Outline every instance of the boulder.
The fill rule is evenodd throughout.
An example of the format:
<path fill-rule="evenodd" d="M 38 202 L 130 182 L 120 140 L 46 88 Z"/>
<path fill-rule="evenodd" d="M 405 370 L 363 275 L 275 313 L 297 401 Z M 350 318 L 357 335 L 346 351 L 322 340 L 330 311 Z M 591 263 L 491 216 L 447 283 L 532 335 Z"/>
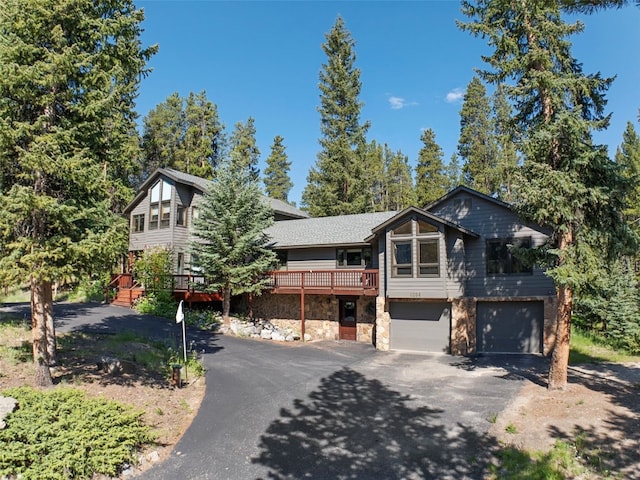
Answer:
<path fill-rule="evenodd" d="M 272 331 L 266 328 L 262 330 L 260 337 L 263 339 L 271 339 L 272 337 Z"/>
<path fill-rule="evenodd" d="M 277 330 L 274 330 L 272 334 L 271 339 L 275 341 L 285 341 L 286 337 L 283 333 Z"/>
<path fill-rule="evenodd" d="M 108 357 L 103 356 L 98 359 L 96 363 L 98 370 L 107 373 L 111 375 L 116 376 L 123 374 L 131 374 L 136 372 L 136 365 L 132 362 L 116 358 Z"/>
<path fill-rule="evenodd" d="M 17 400 L 11 397 L 4 397 L 0 396 L 0 429 L 4 429 L 6 425 L 4 419 L 7 415 L 11 413 L 16 409 L 18 404 Z"/>

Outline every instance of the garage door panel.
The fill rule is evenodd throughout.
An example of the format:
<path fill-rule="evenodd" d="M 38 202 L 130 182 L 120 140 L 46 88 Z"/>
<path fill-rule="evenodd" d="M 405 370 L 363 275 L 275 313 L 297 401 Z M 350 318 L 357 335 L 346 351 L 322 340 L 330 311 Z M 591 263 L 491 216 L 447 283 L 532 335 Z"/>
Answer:
<path fill-rule="evenodd" d="M 544 315 L 544 307 L 543 302 L 478 302 L 477 307 L 477 348 L 478 352 L 497 353 L 540 353 L 542 344 L 542 330 Z"/>
<path fill-rule="evenodd" d="M 448 303 L 415 303 L 391 302 L 389 309 L 391 319 L 390 334 L 390 349 L 395 350 L 430 352 L 449 352 L 449 347 L 451 308 Z"/>

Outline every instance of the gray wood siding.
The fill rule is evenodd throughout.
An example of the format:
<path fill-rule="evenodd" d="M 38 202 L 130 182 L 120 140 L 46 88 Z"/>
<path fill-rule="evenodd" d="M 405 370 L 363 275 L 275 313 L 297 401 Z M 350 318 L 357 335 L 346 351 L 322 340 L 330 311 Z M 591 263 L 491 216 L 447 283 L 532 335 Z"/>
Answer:
<path fill-rule="evenodd" d="M 288 251 L 287 266 L 287 270 L 329 270 L 336 269 L 336 248 L 311 248 L 309 249 L 294 249 Z"/>
<path fill-rule="evenodd" d="M 487 275 L 486 270 L 486 243 L 487 239 L 504 238 L 531 237 L 532 247 L 544 244 L 547 238 L 545 234 L 524 224 L 513 211 L 503 206 L 475 196 L 471 196 L 471 209 L 457 209 L 453 202 L 457 198 L 470 197 L 464 191 L 431 210 L 434 214 L 461 225 L 479 234 L 479 239 L 465 238 L 466 296 L 489 297 L 529 296 L 552 295 L 555 291 L 553 283 L 540 268 L 535 267 L 532 274 L 510 275 Z"/>
<path fill-rule="evenodd" d="M 412 248 L 412 253 L 413 277 L 393 277 L 392 261 L 393 257 L 391 236 L 390 231 L 386 231 L 386 257 L 385 262 L 387 275 L 386 276 L 386 296 L 390 298 L 425 298 L 429 299 L 440 298 L 447 298 L 447 251 L 444 236 L 441 231 L 439 239 L 439 277 L 418 277 L 416 271 L 418 259 L 418 248 Z M 394 240 L 401 239 L 398 237 L 394 237 Z"/>
<path fill-rule="evenodd" d="M 466 288 L 466 275 L 465 246 L 463 234 L 456 230 L 451 228 L 445 228 L 446 234 L 445 240 L 446 246 L 446 278 L 447 298 L 458 298 L 464 296 Z"/>

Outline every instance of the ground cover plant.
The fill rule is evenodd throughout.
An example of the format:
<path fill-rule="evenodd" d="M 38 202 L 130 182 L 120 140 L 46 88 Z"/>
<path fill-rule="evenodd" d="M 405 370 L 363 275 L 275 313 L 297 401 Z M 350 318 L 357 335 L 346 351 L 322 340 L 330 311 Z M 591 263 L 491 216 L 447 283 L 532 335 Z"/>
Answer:
<path fill-rule="evenodd" d="M 196 352 L 190 352 L 188 364 L 189 382 L 179 389 L 171 386 L 171 365 L 183 361 L 172 339 L 150 341 L 131 332 L 115 334 L 81 333 L 58 335 L 58 366 L 53 369 L 54 387 L 42 390 L 35 388 L 28 321 L 24 319 L 0 317 L 0 395 L 10 395 L 19 400 L 21 407 L 6 419 L 7 428 L 0 431 L 0 476 L 20 474 L 23 479 L 91 478 L 94 472 L 112 476 L 129 464 L 135 470 L 145 469 L 152 461 L 164 458 L 195 416 L 204 394 L 204 370 Z M 117 358 L 134 366 L 134 372 L 127 371 L 114 375 L 98 368 L 97 360 L 103 358 Z"/>
<path fill-rule="evenodd" d="M 137 411 L 120 403 L 100 398 L 88 398 L 85 392 L 69 387 L 40 391 L 30 387 L 20 387 L 6 390 L 3 395 L 17 399 L 19 407 L 7 420 L 7 425 L 0 433 L 0 475 L 17 476 L 24 480 L 90 478 L 97 473 L 113 476 L 117 475 L 126 463 L 135 462 L 137 450 L 154 439 L 149 427 L 143 424 L 141 411 Z"/>

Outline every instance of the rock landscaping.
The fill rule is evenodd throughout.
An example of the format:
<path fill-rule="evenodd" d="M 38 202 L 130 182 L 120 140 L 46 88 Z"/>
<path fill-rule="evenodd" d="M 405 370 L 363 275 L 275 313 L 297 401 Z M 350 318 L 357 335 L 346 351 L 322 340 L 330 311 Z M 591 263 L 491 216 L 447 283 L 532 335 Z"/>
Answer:
<path fill-rule="evenodd" d="M 231 334 L 241 337 L 257 338 L 267 340 L 271 340 L 281 342 L 291 342 L 300 340 L 300 336 L 295 333 L 292 329 L 278 327 L 267 320 L 261 319 L 245 319 L 231 318 L 229 325 L 225 325 L 221 328 L 222 333 Z"/>

